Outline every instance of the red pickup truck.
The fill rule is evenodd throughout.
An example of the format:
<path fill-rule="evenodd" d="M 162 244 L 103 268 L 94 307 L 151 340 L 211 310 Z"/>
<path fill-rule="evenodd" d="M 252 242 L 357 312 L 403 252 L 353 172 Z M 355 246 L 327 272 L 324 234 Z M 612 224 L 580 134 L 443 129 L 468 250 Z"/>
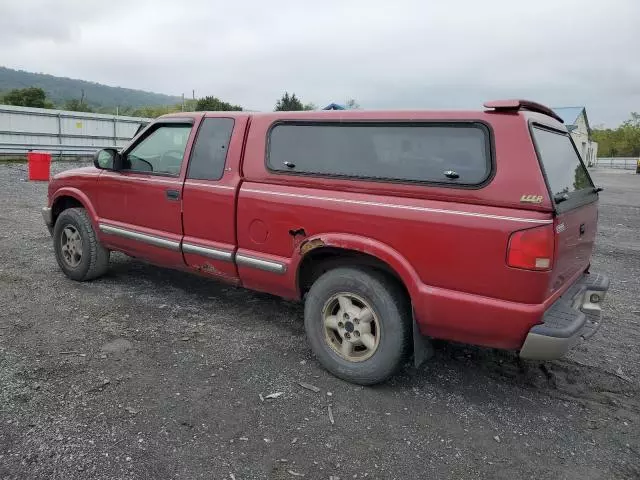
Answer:
<path fill-rule="evenodd" d="M 596 233 L 598 192 L 561 120 L 549 109 L 534 102 L 512 100 L 487 103 L 481 111 L 431 111 L 201 112 L 166 115 L 147 126 L 120 152 L 108 148 L 97 152 L 94 166 L 63 172 L 52 179 L 43 216 L 51 231 L 58 265 L 69 278 L 81 281 L 97 278 L 107 270 L 112 249 L 160 265 L 189 271 L 251 289 L 305 302 L 305 326 L 310 346 L 321 363 L 336 376 L 363 385 L 387 379 L 410 355 L 423 356 L 430 337 L 519 351 L 521 357 L 542 360 L 560 357 L 574 344 L 597 331 L 609 279 L 588 271 Z"/>

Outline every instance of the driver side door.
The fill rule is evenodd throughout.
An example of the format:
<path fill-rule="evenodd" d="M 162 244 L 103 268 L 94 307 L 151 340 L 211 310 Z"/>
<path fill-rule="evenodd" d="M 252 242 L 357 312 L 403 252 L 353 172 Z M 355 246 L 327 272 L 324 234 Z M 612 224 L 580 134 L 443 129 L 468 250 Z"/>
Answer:
<path fill-rule="evenodd" d="M 116 171 L 105 170 L 98 180 L 97 211 L 102 242 L 109 248 L 164 266 L 184 266 L 184 261 L 180 249 L 182 234 L 181 199 L 186 159 L 193 140 L 194 124 L 198 121 L 191 118 L 171 118 L 160 120 L 146 130 L 144 134 L 121 153 L 122 167 Z"/>

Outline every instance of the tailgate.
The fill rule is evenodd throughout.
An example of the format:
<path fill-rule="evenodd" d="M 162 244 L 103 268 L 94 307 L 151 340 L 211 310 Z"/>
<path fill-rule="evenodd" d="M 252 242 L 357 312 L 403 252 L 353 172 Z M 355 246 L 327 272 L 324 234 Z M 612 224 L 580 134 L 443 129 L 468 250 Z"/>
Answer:
<path fill-rule="evenodd" d="M 556 235 L 555 246 L 555 263 L 552 274 L 551 293 L 562 287 L 568 279 L 572 278 L 575 273 L 585 271 L 588 267 L 594 246 L 597 224 L 597 201 L 559 214 L 554 223 Z"/>
<path fill-rule="evenodd" d="M 533 124 L 532 133 L 536 149 L 554 207 L 555 213 L 554 227 L 555 231 L 555 258 L 549 295 L 560 289 L 577 273 L 587 269 L 594 246 L 597 226 L 598 212 L 597 208 L 598 194 L 569 134 L 546 126 Z"/>

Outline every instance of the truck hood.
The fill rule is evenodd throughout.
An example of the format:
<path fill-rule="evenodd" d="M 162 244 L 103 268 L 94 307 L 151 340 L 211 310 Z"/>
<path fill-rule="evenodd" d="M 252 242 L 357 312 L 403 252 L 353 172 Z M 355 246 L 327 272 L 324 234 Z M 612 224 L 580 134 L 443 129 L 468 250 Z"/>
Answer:
<path fill-rule="evenodd" d="M 59 189 L 67 187 L 82 188 L 83 186 L 87 186 L 96 182 L 101 172 L 102 171 L 92 166 L 67 170 L 57 174 L 51 178 L 48 188 L 48 192 L 49 204 L 53 196 Z"/>
<path fill-rule="evenodd" d="M 89 166 L 87 167 L 83 167 L 66 170 L 60 173 L 56 174 L 53 178 L 54 180 L 58 180 L 79 177 L 97 177 L 102 172 L 93 166 Z"/>

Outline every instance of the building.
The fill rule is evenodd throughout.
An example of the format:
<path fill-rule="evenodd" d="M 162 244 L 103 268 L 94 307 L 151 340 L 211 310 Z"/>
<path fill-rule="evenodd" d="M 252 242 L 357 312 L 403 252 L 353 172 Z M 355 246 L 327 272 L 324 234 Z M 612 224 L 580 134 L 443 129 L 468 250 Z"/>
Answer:
<path fill-rule="evenodd" d="M 555 113 L 562 118 L 584 162 L 588 166 L 592 166 L 596 164 L 598 144 L 591 139 L 591 132 L 585 107 L 580 106 L 578 107 L 567 107 L 551 108 Z"/>

